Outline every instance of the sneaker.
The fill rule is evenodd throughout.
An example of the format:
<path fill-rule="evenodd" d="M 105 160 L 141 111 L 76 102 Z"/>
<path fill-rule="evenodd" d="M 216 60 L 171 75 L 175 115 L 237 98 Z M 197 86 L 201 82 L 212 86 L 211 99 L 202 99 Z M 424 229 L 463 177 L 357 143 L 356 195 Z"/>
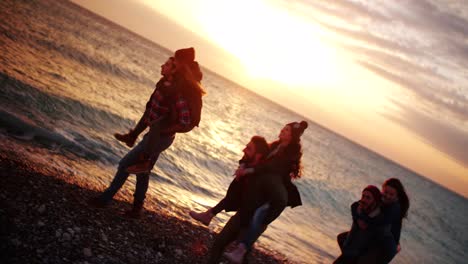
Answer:
<path fill-rule="evenodd" d="M 243 243 L 239 243 L 238 245 L 233 251 L 229 252 L 225 252 L 223 255 L 232 263 L 241 264 L 245 255 L 247 251 L 247 250 L 244 244 Z"/>
<path fill-rule="evenodd" d="M 143 160 L 145 161 L 140 161 L 137 163 L 128 167 L 127 167 L 126 171 L 131 174 L 149 173 L 151 170 L 151 162 L 148 160 Z"/>
<path fill-rule="evenodd" d="M 104 200 L 99 197 L 95 197 L 88 200 L 88 205 L 94 208 L 103 208 L 107 207 L 109 203 L 105 202 Z"/>
<path fill-rule="evenodd" d="M 123 134 L 115 133 L 114 136 L 116 139 L 126 144 L 130 148 L 134 146 L 136 139 L 136 137 L 134 137 L 129 134 Z"/>
<path fill-rule="evenodd" d="M 195 211 L 190 211 L 189 214 L 192 218 L 202 223 L 203 225 L 208 226 L 214 216 L 211 212 L 211 209 L 210 209 L 205 212 L 201 213 L 193 212 Z"/>

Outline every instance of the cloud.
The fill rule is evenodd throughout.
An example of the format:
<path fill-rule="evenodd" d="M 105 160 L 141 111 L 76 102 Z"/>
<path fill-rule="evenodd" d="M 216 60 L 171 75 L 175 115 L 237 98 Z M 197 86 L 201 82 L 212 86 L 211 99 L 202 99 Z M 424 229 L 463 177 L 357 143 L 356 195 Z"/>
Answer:
<path fill-rule="evenodd" d="M 310 12 L 313 11 L 319 12 L 326 15 L 335 17 L 341 19 L 345 18 L 349 20 L 355 20 L 369 19 L 376 20 L 389 21 L 391 18 L 386 15 L 378 10 L 374 9 L 370 6 L 363 3 L 355 2 L 345 0 L 323 1 L 315 1 L 293 0 L 287 0 L 278 2 L 286 8 L 293 9 L 297 13 L 310 17 Z"/>
<path fill-rule="evenodd" d="M 468 121 L 468 98 L 464 95 L 453 90 L 444 90 L 430 83 L 424 83 L 407 77 L 412 74 L 409 73 L 405 76 L 400 75 L 366 61 L 360 61 L 359 64 L 377 74 L 389 80 L 398 84 L 414 93 L 418 98 L 423 100 L 419 104 L 429 103 L 431 106 L 442 109 L 439 111 L 445 111 L 450 113 L 460 120 L 464 121 Z"/>
<path fill-rule="evenodd" d="M 360 30 L 360 31 L 337 26 L 321 21 L 318 19 L 314 19 L 315 23 L 316 23 L 327 29 L 347 38 L 348 39 L 354 42 L 360 42 L 362 46 L 367 46 L 371 45 L 380 49 L 389 50 L 391 51 L 405 54 L 422 55 L 421 51 L 415 47 L 408 46 L 391 39 L 380 37 L 373 34 L 369 32 Z M 340 45 L 346 45 L 346 43 L 337 43 Z"/>
<path fill-rule="evenodd" d="M 454 13 L 454 9 L 443 9 L 435 4 L 434 4 L 429 1 L 421 1 L 406 0 L 399 3 L 397 3 L 406 9 L 394 9 L 397 12 L 392 12 L 392 16 L 408 25 L 412 27 L 417 27 L 421 30 L 439 33 L 443 35 L 451 35 L 456 34 L 464 37 L 468 36 L 468 20 L 460 15 Z M 407 12 L 402 12 L 404 10 Z"/>
<path fill-rule="evenodd" d="M 352 54 L 358 64 L 379 75 L 405 88 L 416 97 L 415 101 L 420 101 L 420 107 L 425 106 L 436 108 L 463 122 L 468 120 L 468 87 L 463 85 L 468 82 L 468 4 L 457 2 L 440 3 L 436 1 L 432 2 L 428 0 L 372 1 L 361 3 L 342 0 L 329 2 L 296 0 L 286 2 L 294 4 L 292 8 L 301 14 L 321 13 L 326 16 L 315 15 L 310 20 L 341 37 L 331 40 L 334 44 Z M 342 22 L 336 22 L 325 17 L 332 16 Z"/>
<path fill-rule="evenodd" d="M 414 132 L 425 141 L 449 156 L 466 167 L 468 167 L 468 152 L 466 151 L 468 148 L 468 131 L 465 131 L 441 119 L 435 118 L 429 114 L 417 110 L 412 107 L 395 100 L 392 102 L 399 107 L 403 112 L 399 115 L 383 114 L 387 119 L 399 124 Z"/>
<path fill-rule="evenodd" d="M 391 71 L 400 73 L 404 72 L 413 75 L 430 75 L 445 81 L 449 81 L 446 77 L 437 73 L 435 68 L 428 65 L 423 66 L 418 64 L 413 63 L 407 59 L 402 58 L 396 54 L 365 47 L 352 45 L 344 45 L 343 47 L 347 50 L 360 55 L 359 59 L 357 59 L 358 62 L 367 61 L 371 61 Z"/>

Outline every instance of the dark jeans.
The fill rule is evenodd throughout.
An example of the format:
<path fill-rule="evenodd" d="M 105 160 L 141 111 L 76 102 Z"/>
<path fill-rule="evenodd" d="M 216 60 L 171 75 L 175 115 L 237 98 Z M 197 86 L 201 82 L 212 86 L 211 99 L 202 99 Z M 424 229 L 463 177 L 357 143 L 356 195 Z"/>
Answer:
<path fill-rule="evenodd" d="M 264 173 L 266 174 L 255 175 L 247 186 L 247 189 L 242 200 L 242 204 L 239 210 L 241 218 L 241 224 L 242 228 L 247 228 L 249 225 L 252 218 L 255 213 L 256 209 L 266 203 L 269 203 L 269 207 L 264 217 L 263 225 L 268 225 L 276 219 L 280 215 L 287 205 L 288 201 L 288 193 L 283 181 L 281 175 Z"/>
<path fill-rule="evenodd" d="M 228 245 L 234 241 L 238 239 L 242 232 L 241 230 L 240 219 L 239 213 L 234 214 L 225 225 L 221 231 L 216 237 L 208 254 L 208 258 L 207 263 L 210 264 L 218 264 L 223 252 Z M 246 255 L 243 260 L 244 264 L 248 263 L 248 258 L 250 251 L 248 248 Z"/>
<path fill-rule="evenodd" d="M 119 163 L 118 168 L 113 180 L 108 188 L 101 194 L 100 198 L 104 202 L 110 202 L 119 189 L 123 186 L 129 175 L 126 171 L 127 167 L 135 164 L 147 147 L 151 147 L 151 156 L 152 168 L 159 157 L 160 153 L 167 149 L 173 142 L 175 138 L 175 135 L 164 136 L 162 135 L 156 143 L 152 145 L 149 145 L 149 137 L 146 133 L 142 141 L 136 146 L 124 157 L 123 157 Z M 137 180 L 134 195 L 134 201 L 143 202 L 146 196 L 149 182 L 149 173 L 136 174 Z"/>
<path fill-rule="evenodd" d="M 230 218 L 221 231 L 216 237 L 210 250 L 208 259 L 207 264 L 215 264 L 219 263 L 219 259 L 221 258 L 222 254 L 227 246 L 232 242 L 236 240 L 240 233 L 240 217 L 238 213 Z"/>
<path fill-rule="evenodd" d="M 342 232 L 344 233 L 340 233 L 337 237 L 337 242 L 339 246 L 342 253 L 333 263 L 334 264 L 356 264 L 357 262 L 357 258 L 355 258 L 345 257 L 343 254 L 344 249 L 344 245 L 346 241 L 349 234 L 349 232 Z"/>
<path fill-rule="evenodd" d="M 266 203 L 260 207 L 256 210 L 254 215 L 248 228 L 247 229 L 246 233 L 241 241 L 246 247 L 247 249 L 251 249 L 252 246 L 262 233 L 266 230 L 266 226 L 263 224 L 269 209 L 269 203 Z"/>
<path fill-rule="evenodd" d="M 389 260 L 385 255 L 383 247 L 379 244 L 373 244 L 365 254 L 355 259 L 345 259 L 343 255 L 339 256 L 333 263 L 337 264 L 342 263 L 365 264 L 379 264 L 390 263 L 391 259 Z M 343 251 L 343 246 L 348 236 L 349 232 L 342 232 L 337 237 L 337 242 L 340 247 L 341 251 Z"/>

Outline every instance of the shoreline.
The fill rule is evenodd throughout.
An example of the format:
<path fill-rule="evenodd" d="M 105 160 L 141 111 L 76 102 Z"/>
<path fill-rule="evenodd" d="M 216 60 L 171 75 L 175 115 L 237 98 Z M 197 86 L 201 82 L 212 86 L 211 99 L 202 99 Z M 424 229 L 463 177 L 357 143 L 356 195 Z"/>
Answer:
<path fill-rule="evenodd" d="M 155 210 L 146 206 L 142 218 L 138 220 L 121 217 L 123 211 L 131 208 L 131 202 L 114 199 L 110 207 L 103 209 L 90 208 L 87 204 L 88 199 L 97 195 L 102 186 L 94 183 L 81 181 L 71 173 L 64 170 L 51 171 L 12 151 L 1 152 L 0 157 L 0 263 L 155 263 L 205 263 L 207 253 L 216 234 L 207 228 L 167 213 L 166 210 Z M 293 263 L 280 253 L 264 248 L 260 245 L 255 248 L 249 258 L 249 263 Z M 227 263 L 225 259 L 222 263 Z"/>

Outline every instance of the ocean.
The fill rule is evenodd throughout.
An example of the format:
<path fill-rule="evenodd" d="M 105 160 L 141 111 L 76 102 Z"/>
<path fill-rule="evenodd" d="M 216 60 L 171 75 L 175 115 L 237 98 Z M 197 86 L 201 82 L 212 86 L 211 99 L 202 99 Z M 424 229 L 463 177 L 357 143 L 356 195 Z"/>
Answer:
<path fill-rule="evenodd" d="M 214 205 L 224 196 L 245 145 L 253 135 L 262 135 L 269 141 L 275 140 L 284 124 L 294 121 L 307 120 L 310 124 L 302 139 L 304 153 L 303 160 L 305 176 L 296 181 L 304 205 L 293 209 L 287 208 L 259 239 L 261 243 L 284 254 L 294 261 L 306 263 L 330 263 L 339 253 L 335 235 L 349 229 L 351 224 L 349 205 L 360 198 L 361 190 L 368 184 L 381 185 L 386 178 L 395 177 L 401 179 L 410 196 L 411 205 L 408 219 L 404 220 L 401 242 L 402 251 L 395 257 L 393 263 L 466 263 L 468 243 L 468 200 L 397 164 L 346 139 L 297 114 L 282 107 L 204 68 L 203 84 L 208 94 L 204 98 L 204 107 L 200 127 L 189 133 L 178 135 L 173 145 L 163 153 L 152 172 L 149 195 L 179 217 L 189 221 L 188 210 L 201 210 Z M 129 149 L 115 140 L 112 133 L 128 131 L 139 118 L 160 74 L 160 66 L 173 53 L 159 45 L 136 35 L 67 1 L 30 1 L 4 0 L 0 3 L 0 137 L 4 145 L 20 146 L 11 149 L 45 166 L 68 171 L 77 177 L 98 183 L 103 188 L 110 183 L 119 161 Z M 220 213 L 212 223 L 211 229 L 218 231 L 233 213 Z M 135 178 L 131 176 L 122 193 L 130 198 Z"/>

